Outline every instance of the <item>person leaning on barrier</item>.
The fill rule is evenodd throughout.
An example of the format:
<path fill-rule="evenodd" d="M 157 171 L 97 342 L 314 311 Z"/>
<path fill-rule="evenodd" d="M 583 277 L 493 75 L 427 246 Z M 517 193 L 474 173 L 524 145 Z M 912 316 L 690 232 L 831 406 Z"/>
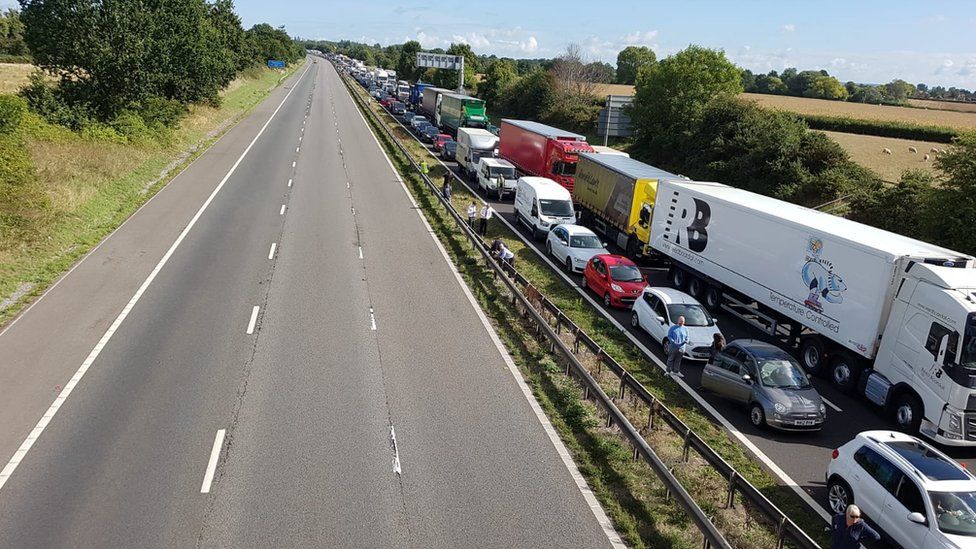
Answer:
<path fill-rule="evenodd" d="M 444 182 L 442 188 L 442 195 L 445 200 L 450 201 L 451 197 L 452 190 L 449 176 L 445 174 Z"/>
<path fill-rule="evenodd" d="M 511 250 L 509 250 L 502 242 L 498 256 L 501 261 L 514 269 L 515 255 Z"/>

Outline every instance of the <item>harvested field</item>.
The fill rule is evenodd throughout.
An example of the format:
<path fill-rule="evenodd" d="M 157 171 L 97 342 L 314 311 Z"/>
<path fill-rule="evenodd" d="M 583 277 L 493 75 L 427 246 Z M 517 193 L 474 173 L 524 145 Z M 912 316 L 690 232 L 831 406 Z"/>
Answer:
<path fill-rule="evenodd" d="M 887 181 L 897 181 L 905 170 L 912 169 L 922 169 L 934 173 L 933 161 L 936 155 L 930 152 L 932 148 L 943 149 L 947 146 L 942 143 L 938 143 L 825 131 L 825 133 L 844 148 L 855 162 L 872 170 Z M 915 147 L 919 153 L 911 153 L 908 147 Z M 889 149 L 892 154 L 884 154 L 883 149 Z M 929 161 L 924 160 L 925 154 L 929 154 Z"/>
<path fill-rule="evenodd" d="M 787 96 L 745 93 L 741 97 L 758 102 L 763 107 L 808 115 L 843 117 L 854 119 L 899 122 L 927 126 L 944 126 L 966 131 L 976 130 L 976 113 L 921 109 L 893 106 L 884 106 Z"/>
<path fill-rule="evenodd" d="M 933 110 L 941 110 L 963 112 L 976 114 L 976 102 L 963 102 L 916 99 L 911 99 L 907 102 L 914 107 Z"/>
<path fill-rule="evenodd" d="M 16 93 L 23 86 L 28 83 L 29 75 L 37 68 L 29 64 L 5 63 L 0 63 L 0 94 L 7 94 Z"/>
<path fill-rule="evenodd" d="M 608 95 L 612 95 L 633 96 L 635 92 L 635 87 L 631 85 L 613 84 L 595 84 L 593 93 L 602 98 Z"/>

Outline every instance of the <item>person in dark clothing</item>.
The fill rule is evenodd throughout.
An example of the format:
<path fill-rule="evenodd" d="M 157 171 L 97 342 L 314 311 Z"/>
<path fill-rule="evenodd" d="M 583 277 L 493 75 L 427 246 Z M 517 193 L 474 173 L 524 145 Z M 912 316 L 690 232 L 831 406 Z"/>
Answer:
<path fill-rule="evenodd" d="M 499 238 L 496 238 L 492 243 L 490 249 L 491 255 L 496 258 L 503 245 L 503 241 Z"/>
<path fill-rule="evenodd" d="M 442 189 L 442 194 L 445 200 L 450 201 L 451 197 L 452 190 L 450 182 L 450 175 L 445 175 L 444 181 Z"/>
<path fill-rule="evenodd" d="M 838 513 L 833 517 L 831 525 L 831 549 L 859 549 L 862 542 L 876 542 L 880 540 L 880 535 L 862 520 L 860 509 L 855 505 L 851 504 L 847 508 L 845 513 Z"/>
<path fill-rule="evenodd" d="M 721 333 L 715 333 L 713 336 L 713 342 L 710 348 L 710 362 L 714 363 L 716 357 L 719 352 L 723 350 L 726 345 L 726 341 L 724 337 Z"/>

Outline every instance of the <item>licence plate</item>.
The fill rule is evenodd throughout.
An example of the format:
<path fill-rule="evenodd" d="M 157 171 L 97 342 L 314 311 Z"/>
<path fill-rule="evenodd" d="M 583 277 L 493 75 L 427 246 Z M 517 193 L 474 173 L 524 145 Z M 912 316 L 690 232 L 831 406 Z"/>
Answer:
<path fill-rule="evenodd" d="M 794 425 L 801 426 L 811 426 L 815 425 L 815 421 L 813 420 L 796 420 Z"/>

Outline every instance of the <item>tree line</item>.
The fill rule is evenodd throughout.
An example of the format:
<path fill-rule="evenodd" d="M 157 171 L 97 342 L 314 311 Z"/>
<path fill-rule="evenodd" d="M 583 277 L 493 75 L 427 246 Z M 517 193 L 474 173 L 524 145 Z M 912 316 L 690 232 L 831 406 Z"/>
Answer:
<path fill-rule="evenodd" d="M 7 19 L 19 21 L 23 44 L 40 70 L 20 93 L 30 108 L 52 122 L 78 130 L 104 124 L 123 133 L 173 127 L 191 103 L 218 104 L 220 91 L 243 71 L 272 59 L 293 63 L 304 57 L 304 51 L 283 29 L 260 23 L 245 31 L 231 0 L 172 0 L 165 2 L 144 2 L 140 0 L 21 0 L 21 11 L 7 10 Z"/>

